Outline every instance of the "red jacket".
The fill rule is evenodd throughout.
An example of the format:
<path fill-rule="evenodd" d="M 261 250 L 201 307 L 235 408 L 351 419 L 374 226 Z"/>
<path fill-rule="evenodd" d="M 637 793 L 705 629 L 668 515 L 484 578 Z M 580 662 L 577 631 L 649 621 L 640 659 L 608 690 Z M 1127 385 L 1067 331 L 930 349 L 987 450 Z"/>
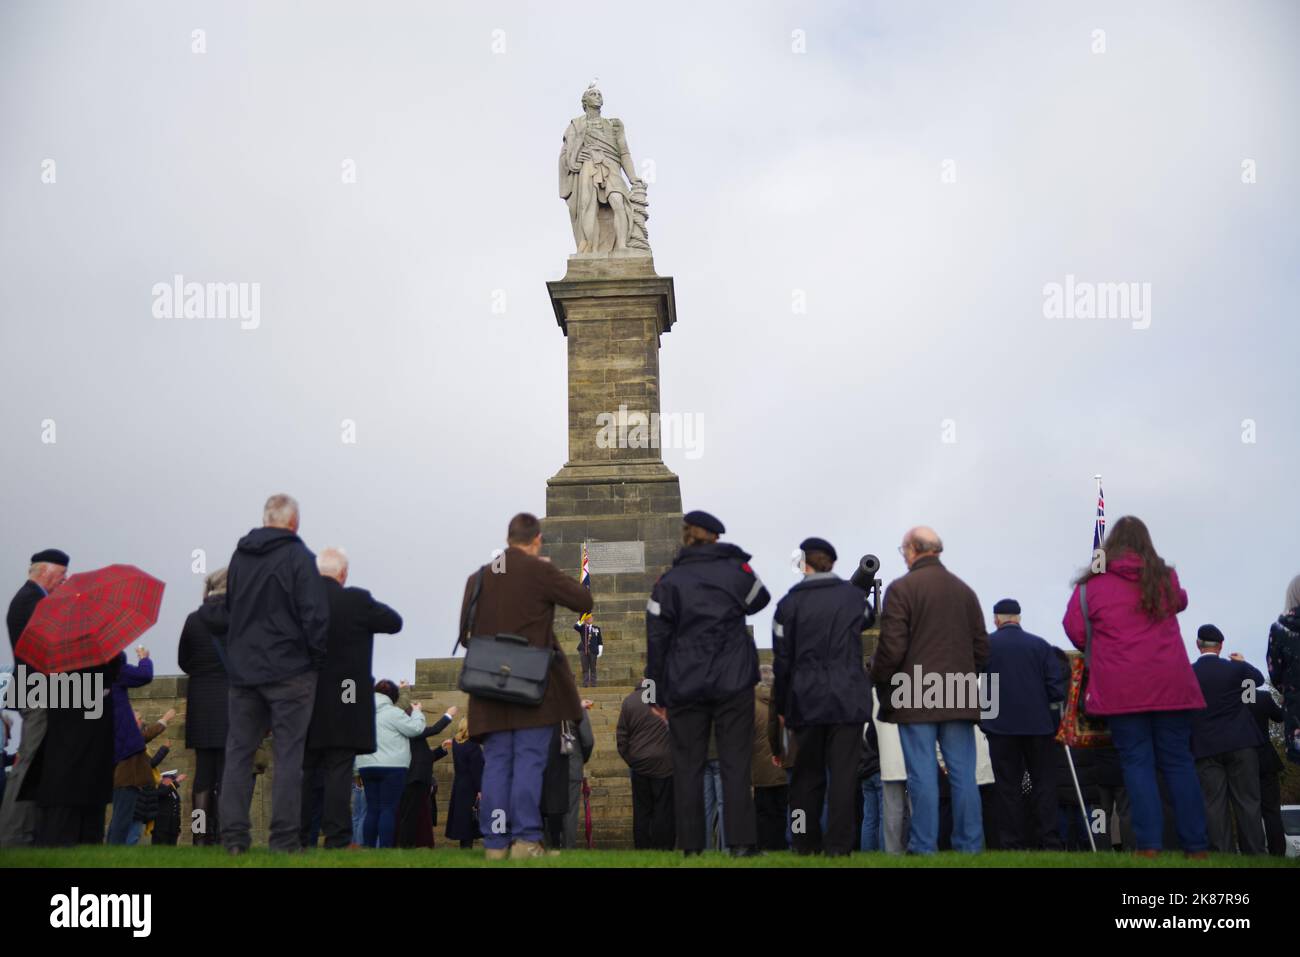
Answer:
<path fill-rule="evenodd" d="M 1152 621 L 1140 607 L 1140 558 L 1125 553 L 1109 563 L 1107 571 L 1087 582 L 1087 600 L 1093 632 L 1093 639 L 1086 707 L 1090 714 L 1109 715 L 1202 709 L 1206 705 L 1186 650 L 1175 614 Z M 1067 605 L 1063 626 L 1068 637 L 1078 649 L 1085 649 L 1085 626 L 1077 585 Z M 1186 610 L 1188 598 L 1171 569 L 1177 611 Z"/>

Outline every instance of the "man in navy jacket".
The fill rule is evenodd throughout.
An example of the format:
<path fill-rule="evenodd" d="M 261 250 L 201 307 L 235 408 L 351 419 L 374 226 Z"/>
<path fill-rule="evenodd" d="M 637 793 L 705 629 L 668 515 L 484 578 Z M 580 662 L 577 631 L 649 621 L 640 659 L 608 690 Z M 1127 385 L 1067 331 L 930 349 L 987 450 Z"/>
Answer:
<path fill-rule="evenodd" d="M 1057 722 L 1050 705 L 1066 698 L 1067 678 L 1053 647 L 1043 639 L 1020 628 L 1021 607 L 1014 599 L 1002 599 L 993 608 L 996 629 L 989 642 L 990 652 L 987 666 L 988 708 L 981 713 L 980 725 L 987 738 L 995 780 L 995 815 L 1002 849 L 1061 849 L 1062 843 L 1057 828 L 1057 798 L 1055 778 Z M 1022 793 L 1021 785 L 1026 770 L 1034 787 L 1027 799 Z"/>
<path fill-rule="evenodd" d="M 748 563 L 750 555 L 733 544 L 717 542 L 725 528 L 719 520 L 706 512 L 692 510 L 683 517 L 683 546 L 670 569 L 656 582 L 647 605 L 647 691 L 655 708 L 666 709 L 672 743 L 674 770 L 674 792 L 678 845 L 688 854 L 699 853 L 705 847 L 704 770 L 708 757 L 710 730 L 714 733 L 722 780 L 726 845 L 735 857 L 758 854 L 756 816 L 751 794 L 754 692 L 759 676 L 757 651 L 744 619 L 766 607 L 771 597 Z"/>
<path fill-rule="evenodd" d="M 1206 708 L 1194 715 L 1191 744 L 1205 801 L 1208 830 L 1212 851 L 1232 853 L 1237 846 L 1243 854 L 1265 854 L 1267 850 L 1261 812 L 1259 757 L 1256 749 L 1264 739 L 1249 707 L 1266 683 L 1265 677 L 1238 654 L 1222 659 L 1223 633 L 1215 626 L 1207 623 L 1198 630 L 1197 644 L 1202 656 L 1192 665 L 1206 702 Z M 1236 815 L 1238 839 L 1234 845 L 1229 800 Z"/>
<path fill-rule="evenodd" d="M 789 793 L 791 815 L 803 812 L 802 827 L 792 826 L 792 845 L 797 854 L 824 852 L 828 856 L 847 856 L 853 850 L 858 788 L 858 763 L 862 748 L 863 726 L 871 718 L 871 686 L 864 667 L 862 634 L 874 619 L 865 592 L 832 572 L 837 555 L 829 541 L 813 537 L 800 543 L 804 576 L 778 604 L 773 618 L 774 688 L 772 704 L 796 739 L 798 756 Z M 826 835 L 821 834 L 820 819 L 824 798 L 829 808 Z"/>
<path fill-rule="evenodd" d="M 219 637 L 217 646 L 229 677 L 229 728 L 220 802 L 222 841 L 231 855 L 246 852 L 251 842 L 250 806 L 254 787 L 253 758 L 269 727 L 272 734 L 274 771 L 269 847 L 276 851 L 300 850 L 301 783 L 305 745 L 313 710 L 318 674 L 326 658 L 329 617 L 328 595 L 314 555 L 298 536 L 299 507 L 289 495 L 273 495 L 264 506 L 263 525 L 242 538 L 229 563 L 225 601 L 206 603 L 199 613 Z"/>

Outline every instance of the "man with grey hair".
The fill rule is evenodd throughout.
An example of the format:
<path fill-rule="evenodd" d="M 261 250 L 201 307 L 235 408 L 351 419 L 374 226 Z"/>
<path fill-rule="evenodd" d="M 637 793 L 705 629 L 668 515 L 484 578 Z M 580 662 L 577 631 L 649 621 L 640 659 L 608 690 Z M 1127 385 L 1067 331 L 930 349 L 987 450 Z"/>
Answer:
<path fill-rule="evenodd" d="M 19 793 L 46 734 L 48 714 L 42 706 L 19 709 L 22 720 L 18 758 L 13 767 L 0 808 L 0 847 L 31 846 L 35 842 L 37 822 L 37 806 L 34 800 L 19 800 Z M 21 683 L 30 667 L 16 657 L 16 646 L 39 602 L 65 580 L 70 559 L 66 552 L 51 547 L 31 555 L 28 577 L 11 600 L 6 617 L 7 628 L 14 655 L 14 683 Z"/>
<path fill-rule="evenodd" d="M 272 815 L 269 843 L 271 850 L 300 850 L 300 819 L 303 754 L 315 697 L 318 673 L 326 657 L 329 608 L 324 582 L 312 553 L 298 536 L 299 504 L 289 495 L 272 495 L 264 506 L 263 525 L 242 538 L 229 563 L 225 599 L 203 607 L 205 614 L 218 636 L 229 678 L 229 727 L 220 800 L 222 840 L 230 854 L 245 853 L 251 842 L 249 814 L 253 788 L 253 758 L 269 727 L 273 744 Z"/>
<path fill-rule="evenodd" d="M 936 743 L 943 754 L 951 790 L 953 817 L 952 848 L 974 854 L 983 848 L 981 800 L 975 775 L 976 749 L 974 729 L 981 713 L 977 681 L 990 653 L 983 614 L 974 591 L 941 564 L 942 540 L 933 529 L 922 526 L 908 530 L 899 549 L 910 571 L 890 584 L 885 595 L 878 646 L 872 662 L 872 677 L 880 696 L 879 720 L 897 724 L 907 769 L 907 782 L 912 811 L 908 851 L 925 855 L 937 851 L 939 831 L 939 771 L 936 758 Z"/>
<path fill-rule="evenodd" d="M 346 553 L 336 546 L 321 551 L 316 562 L 326 590 L 329 615 L 327 648 L 316 689 L 303 762 L 301 837 L 304 847 L 315 846 L 313 823 L 318 810 L 320 832 L 324 834 L 326 848 L 346 848 L 351 840 L 350 802 L 353 766 L 357 754 L 371 754 L 377 749 L 372 667 L 374 634 L 397 634 L 403 626 L 402 617 L 363 588 L 347 587 L 349 563 Z"/>

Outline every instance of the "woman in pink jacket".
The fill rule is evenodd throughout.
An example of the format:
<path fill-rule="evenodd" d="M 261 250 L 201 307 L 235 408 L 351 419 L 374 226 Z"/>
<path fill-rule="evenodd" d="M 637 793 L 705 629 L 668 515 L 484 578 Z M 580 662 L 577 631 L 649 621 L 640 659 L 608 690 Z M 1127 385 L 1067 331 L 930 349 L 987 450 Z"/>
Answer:
<path fill-rule="evenodd" d="M 1203 857 L 1209 846 L 1203 798 L 1190 746 L 1192 714 L 1206 706 L 1175 617 L 1188 603 L 1175 571 L 1158 556 L 1145 523 L 1129 515 L 1118 520 L 1104 541 L 1104 572 L 1086 571 L 1076 582 L 1063 622 L 1067 636 L 1078 649 L 1087 650 L 1087 623 L 1091 624 L 1089 680 L 1084 707 L 1090 715 L 1105 716 L 1120 756 L 1140 856 L 1155 856 L 1162 846 L 1163 812 L 1157 773 L 1163 775 L 1174 814 L 1179 843 L 1189 856 Z"/>

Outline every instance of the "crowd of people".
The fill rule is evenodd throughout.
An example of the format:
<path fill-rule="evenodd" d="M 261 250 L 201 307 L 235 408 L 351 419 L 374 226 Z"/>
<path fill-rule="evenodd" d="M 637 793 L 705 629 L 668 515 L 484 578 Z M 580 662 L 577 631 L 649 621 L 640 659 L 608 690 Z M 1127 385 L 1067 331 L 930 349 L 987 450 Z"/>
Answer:
<path fill-rule="evenodd" d="M 1300 762 L 1300 575 L 1292 580 L 1268 640 L 1268 677 L 1236 654 L 1222 655 L 1227 640 L 1213 624 L 1198 629 L 1198 660 L 1189 661 L 1177 619 L 1188 597 L 1140 519 L 1116 521 L 1092 566 L 1077 578 L 1063 618 L 1064 634 L 1087 657 L 1086 688 L 1072 687 L 1069 655 L 1022 627 L 1019 602 L 1006 598 L 992 606 L 992 635 L 975 593 L 942 563 L 942 539 L 926 526 L 908 530 L 898 548 L 909 570 L 885 590 L 875 653 L 864 662 L 862 637 L 878 616 L 869 592 L 835 574 L 836 549 L 815 536 L 800 543 L 801 578 L 774 608 L 771 665 L 762 667 L 746 621 L 772 600 L 742 549 L 720 539 L 726 529 L 715 516 L 698 510 L 684 515 L 681 550 L 647 600 L 645 679 L 621 702 L 616 733 L 618 754 L 630 769 L 634 846 L 695 854 L 714 847 L 742 857 L 789 848 L 801 855 L 1118 847 L 1148 856 L 1175 845 L 1196 858 L 1209 852 L 1283 853 L 1279 761 L 1269 722 L 1283 722 L 1287 757 Z M 527 512 L 510 519 L 503 556 L 466 579 L 459 628 L 467 647 L 486 635 L 550 654 L 534 700 L 481 688 L 431 721 L 403 683 L 373 679 L 373 636 L 401 632 L 402 616 L 363 589 L 348 585 L 348 556 L 336 547 L 313 554 L 299 536 L 298 502 L 278 494 L 265 503 L 262 526 L 240 539 L 228 566 L 206 577 L 202 604 L 184 622 L 177 657 L 189 679 L 184 744 L 194 751 L 192 842 L 245 854 L 251 843 L 250 807 L 256 776 L 271 764 L 269 848 L 432 847 L 438 822 L 433 764 L 451 754 L 454 771 L 445 835 L 464 849 L 481 840 L 487 859 L 529 858 L 576 846 L 594 736 L 588 709 L 554 632 L 557 605 L 578 613 L 584 685 L 593 685 L 602 638 L 591 620 L 593 593 L 542 556 L 541 523 Z M 23 708 L 20 745 L 0 804 L 0 846 L 176 843 L 182 830 L 179 771 L 164 769 L 171 741 L 150 752 L 176 713 L 147 724 L 132 708 L 128 692 L 154 679 L 148 650 L 140 647 L 91 670 L 105 681 L 104 720 L 86 720 L 93 708 Z M 28 578 L 11 603 L 6 622 L 14 648 L 39 602 L 65 579 L 70 558 L 55 548 L 33 554 Z M 1091 721 L 1104 721 L 1111 739 L 1098 747 L 1063 749 L 1056 734 L 1072 690 Z M 458 720 L 454 735 L 430 743 Z"/>
<path fill-rule="evenodd" d="M 1287 586 L 1283 613 L 1269 631 L 1268 664 L 1271 681 L 1236 653 L 1223 658 L 1224 635 L 1212 624 L 1198 630 L 1198 660 L 1189 661 L 1176 617 L 1188 604 L 1176 572 L 1159 557 L 1145 524 L 1131 516 L 1116 521 L 1092 566 L 1077 578 L 1062 621 L 1066 636 L 1088 661 L 1080 705 L 1092 721 L 1104 721 L 1111 737 L 1069 750 L 1056 742 L 1072 674 L 1068 654 L 1022 628 L 1019 602 L 1004 598 L 992 607 L 995 630 L 989 635 L 975 593 L 942 564 L 942 539 L 929 527 L 911 528 L 898 548 L 909 570 L 886 590 L 876 653 L 863 665 L 861 635 L 875 616 L 867 592 L 834 574 L 836 549 L 822 538 L 800 543 L 803 577 L 778 604 L 773 619 L 773 667 L 761 671 L 744 619 L 769 601 L 742 550 L 718 540 L 725 528 L 707 512 L 686 515 L 682 553 L 656 585 L 647 607 L 647 682 L 623 704 L 619 749 L 632 768 L 637 846 L 680 848 L 688 854 L 719 846 L 741 856 L 788 846 L 800 854 L 845 855 L 857 849 L 922 854 L 945 850 L 1124 848 L 1146 857 L 1178 845 L 1187 855 L 1285 853 L 1280 800 L 1281 760 L 1270 738 L 1270 722 L 1282 723 L 1289 760 L 1300 761 L 1300 575 Z M 722 786 L 721 810 L 704 808 L 715 765 Z M 668 729 L 656 728 L 645 716 L 658 716 Z"/>

